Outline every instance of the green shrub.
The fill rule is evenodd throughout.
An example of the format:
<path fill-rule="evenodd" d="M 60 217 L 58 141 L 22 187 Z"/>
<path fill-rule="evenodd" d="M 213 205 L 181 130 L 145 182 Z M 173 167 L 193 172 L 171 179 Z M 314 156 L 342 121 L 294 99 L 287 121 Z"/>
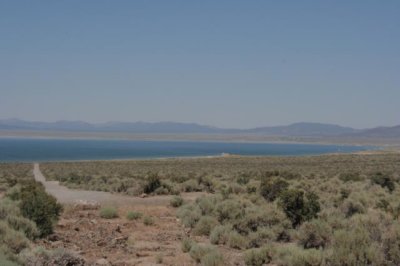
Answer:
<path fill-rule="evenodd" d="M 242 215 L 233 221 L 232 223 L 235 230 L 242 234 L 247 234 L 255 231 L 260 227 L 269 227 L 278 224 L 284 224 L 286 219 L 285 214 L 281 210 L 277 209 L 275 205 L 269 204 L 262 207 L 253 205 L 246 208 L 244 208 L 244 215 Z"/>
<path fill-rule="evenodd" d="M 6 255 L 0 253 L 0 265 L 5 266 L 18 266 L 18 264 L 14 262 L 9 260 Z"/>
<path fill-rule="evenodd" d="M 350 190 L 346 188 L 342 188 L 340 191 L 341 200 L 344 200 L 348 198 L 351 192 Z"/>
<path fill-rule="evenodd" d="M 198 180 L 190 179 L 181 184 L 182 190 L 185 192 L 197 192 L 202 190 L 201 187 L 197 181 Z"/>
<path fill-rule="evenodd" d="M 201 216 L 201 212 L 199 208 L 197 206 L 189 205 L 183 205 L 182 207 L 178 209 L 177 216 L 178 216 L 185 227 L 193 228 L 196 224 L 198 220 L 199 220 Z"/>
<path fill-rule="evenodd" d="M 273 201 L 280 196 L 280 194 L 284 191 L 289 187 L 289 183 L 284 180 L 280 178 L 275 179 L 269 178 L 265 178 L 261 180 L 260 187 L 260 193 L 265 199 L 269 201 Z"/>
<path fill-rule="evenodd" d="M 228 242 L 229 234 L 232 230 L 232 227 L 229 225 L 218 225 L 211 231 L 210 236 L 210 242 L 213 244 L 227 244 Z"/>
<path fill-rule="evenodd" d="M 100 217 L 106 219 L 110 219 L 117 218 L 118 216 L 118 212 L 116 208 L 112 207 L 104 207 L 102 208 L 101 208 L 99 213 Z"/>
<path fill-rule="evenodd" d="M 299 225 L 303 222 L 315 218 L 320 210 L 320 205 L 318 201 L 318 196 L 313 193 L 307 193 L 305 196 L 303 191 L 299 190 L 291 189 L 293 190 L 288 190 L 283 192 L 280 198 L 280 205 L 287 216 L 292 222 L 293 228 Z"/>
<path fill-rule="evenodd" d="M 243 186 L 236 183 L 231 183 L 228 188 L 230 191 L 230 193 L 238 195 L 239 194 L 246 193 L 246 188 Z"/>
<path fill-rule="evenodd" d="M 157 175 L 159 174 L 150 174 L 147 178 L 146 182 L 144 185 L 143 189 L 144 193 L 148 194 L 152 193 L 161 186 L 161 184 L 160 177 Z"/>
<path fill-rule="evenodd" d="M 196 199 L 196 203 L 200 209 L 202 215 L 210 215 L 213 213 L 217 201 L 215 197 L 211 196 L 205 197 L 207 196 L 203 196 Z"/>
<path fill-rule="evenodd" d="M 13 201 L 17 201 L 20 197 L 21 189 L 21 185 L 19 184 L 15 184 L 6 191 L 6 198 L 11 199 Z"/>
<path fill-rule="evenodd" d="M 372 241 L 381 242 L 383 233 L 387 231 L 393 223 L 393 217 L 389 215 L 384 212 L 377 210 L 370 210 L 365 214 L 358 214 L 351 217 L 347 222 L 347 228 L 358 228 L 363 230 L 368 233 L 370 238 Z"/>
<path fill-rule="evenodd" d="M 203 258 L 208 254 L 217 252 L 215 247 L 211 245 L 199 244 L 193 244 L 190 250 L 190 256 L 196 261 L 194 262 L 200 263 L 202 259 Z"/>
<path fill-rule="evenodd" d="M 271 228 L 259 228 L 256 232 L 251 232 L 248 236 L 247 248 L 258 248 L 263 246 L 272 241 L 277 240 L 277 233 Z"/>
<path fill-rule="evenodd" d="M 215 208 L 215 211 L 217 219 L 221 222 L 235 220 L 243 216 L 244 214 L 244 208 L 242 207 L 240 202 L 236 199 L 229 199 L 218 203 Z"/>
<path fill-rule="evenodd" d="M 249 184 L 246 186 L 246 190 L 248 194 L 252 194 L 257 192 L 257 186 L 253 184 Z"/>
<path fill-rule="evenodd" d="M 397 223 L 391 226 L 386 232 L 384 232 L 382 239 L 383 246 L 383 250 L 386 261 L 390 261 L 393 265 L 400 265 L 400 225 Z"/>
<path fill-rule="evenodd" d="M 228 246 L 235 249 L 242 249 L 247 246 L 247 239 L 236 231 L 231 231 L 228 236 Z"/>
<path fill-rule="evenodd" d="M 345 216 L 348 218 L 354 215 L 355 214 L 362 214 L 366 212 L 366 208 L 364 206 L 360 201 L 350 198 L 349 198 L 345 200 L 341 206 L 341 209 Z"/>
<path fill-rule="evenodd" d="M 270 263 L 272 259 L 272 253 L 270 248 L 268 247 L 265 247 L 261 248 L 255 248 L 247 250 L 244 254 L 244 257 L 245 265 L 250 266 L 261 266 L 265 264 Z"/>
<path fill-rule="evenodd" d="M 187 237 L 183 239 L 181 243 L 181 248 L 184 253 L 186 253 L 190 251 L 192 247 L 192 246 L 194 243 L 194 241 L 189 238 L 187 238 Z"/>
<path fill-rule="evenodd" d="M 368 232 L 361 228 L 356 228 L 350 231 L 348 230 L 339 230 L 334 233 L 332 248 L 332 253 L 329 259 L 329 265 L 384 265 L 383 260 L 383 255 L 381 254 L 380 247 L 375 244 L 370 238 Z"/>
<path fill-rule="evenodd" d="M 246 175 L 240 175 L 240 176 L 236 178 L 236 182 L 241 185 L 245 185 L 249 183 L 250 179 L 250 177 Z"/>
<path fill-rule="evenodd" d="M 339 179 L 343 181 L 344 182 L 348 182 L 352 181 L 354 182 L 358 181 L 362 181 L 362 177 L 361 177 L 360 173 L 356 172 L 349 172 L 347 173 L 343 173 L 339 175 Z"/>
<path fill-rule="evenodd" d="M 214 186 L 215 188 L 215 185 L 213 179 L 209 176 L 200 176 L 197 178 L 198 184 L 202 187 L 202 191 L 203 190 L 210 193 L 214 193 L 215 191 Z"/>
<path fill-rule="evenodd" d="M 61 211 L 62 211 L 62 207 L 53 196 L 47 194 L 44 188 L 40 183 L 34 182 L 29 182 L 21 187 L 20 203 L 20 207 L 22 215 L 31 220 L 35 222 L 40 232 L 40 236 L 45 236 L 51 234 L 53 231 L 53 224 L 57 221 Z"/>
<path fill-rule="evenodd" d="M 6 220 L 10 227 L 17 231 L 21 231 L 28 238 L 32 240 L 39 236 L 39 232 L 35 223 L 32 221 L 28 219 L 21 216 L 11 215 L 9 215 Z"/>
<path fill-rule="evenodd" d="M 201 265 L 204 266 L 215 266 L 224 265 L 224 261 L 223 257 L 219 251 L 218 253 L 217 249 L 206 254 L 201 259 Z"/>
<path fill-rule="evenodd" d="M 155 223 L 154 219 L 152 217 L 148 216 L 144 216 L 143 221 L 144 225 L 149 226 L 154 225 Z"/>
<path fill-rule="evenodd" d="M 17 202 L 8 198 L 5 198 L 0 200 L 0 219 L 3 220 L 7 218 L 9 216 L 20 216 L 21 214 L 21 212 Z"/>
<path fill-rule="evenodd" d="M 285 255 L 282 259 L 285 264 L 285 265 L 306 266 L 315 266 L 326 265 L 325 262 L 323 252 L 321 249 L 317 250 L 318 249 L 307 249 L 305 250 L 296 246 L 286 246 L 288 247 L 284 247 L 279 251 Z"/>
<path fill-rule="evenodd" d="M 316 248 L 320 248 L 320 247 L 324 248 L 330 243 L 332 235 L 332 230 L 328 224 L 320 220 L 312 220 L 302 224 L 299 229 L 299 242 L 305 249 Z"/>
<path fill-rule="evenodd" d="M 376 204 L 376 208 L 380 209 L 384 211 L 388 212 L 392 211 L 392 208 L 389 201 L 387 199 L 383 198 L 381 199 L 379 199 Z"/>
<path fill-rule="evenodd" d="M 7 251 L 11 252 L 13 254 L 19 254 L 21 251 L 29 246 L 29 241 L 22 232 L 20 232 L 16 231 L 11 228 L 10 228 L 8 224 L 2 221 L 0 221 L 0 244 L 5 246 Z"/>
<path fill-rule="evenodd" d="M 383 188 L 387 188 L 390 193 L 394 191 L 395 187 L 395 183 L 392 178 L 387 175 L 380 172 L 377 173 L 371 177 L 372 184 L 373 183 L 379 185 Z"/>
<path fill-rule="evenodd" d="M 180 196 L 175 196 L 170 200 L 170 204 L 171 206 L 176 208 L 181 206 L 182 204 L 183 206 L 184 201 L 182 197 Z"/>
<path fill-rule="evenodd" d="M 202 216 L 196 224 L 193 230 L 193 233 L 197 235 L 209 235 L 212 229 L 219 224 L 217 220 L 213 217 L 209 216 Z"/>
<path fill-rule="evenodd" d="M 143 214 L 139 212 L 133 211 L 129 211 L 126 216 L 127 219 L 130 220 L 136 220 L 141 218 Z"/>
<path fill-rule="evenodd" d="M 12 254 L 9 249 L 2 244 L 2 246 L 0 246 L 0 265 L 3 266 L 16 266 L 23 265 L 24 261 L 25 260 L 20 259 L 20 255 Z"/>

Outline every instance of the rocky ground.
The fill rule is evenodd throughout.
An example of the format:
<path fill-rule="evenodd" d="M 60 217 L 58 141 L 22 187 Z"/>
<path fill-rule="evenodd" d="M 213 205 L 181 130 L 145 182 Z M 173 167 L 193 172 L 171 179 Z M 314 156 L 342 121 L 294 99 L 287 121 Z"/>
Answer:
<path fill-rule="evenodd" d="M 57 248 L 64 248 L 75 252 L 85 259 L 86 263 L 90 265 L 194 265 L 189 255 L 181 252 L 181 240 L 185 234 L 184 228 L 180 226 L 175 217 L 175 211 L 172 207 L 161 206 L 157 207 L 139 206 L 132 208 L 128 206 L 119 206 L 119 218 L 111 219 L 104 219 L 99 216 L 99 211 L 95 208 L 87 209 L 81 206 L 78 205 L 74 206 L 67 206 L 62 216 L 55 229 L 55 233 L 47 238 L 36 243 L 52 249 Z M 132 210 L 140 212 L 154 219 L 154 225 L 145 225 L 142 219 L 130 221 L 124 217 L 127 212 Z"/>

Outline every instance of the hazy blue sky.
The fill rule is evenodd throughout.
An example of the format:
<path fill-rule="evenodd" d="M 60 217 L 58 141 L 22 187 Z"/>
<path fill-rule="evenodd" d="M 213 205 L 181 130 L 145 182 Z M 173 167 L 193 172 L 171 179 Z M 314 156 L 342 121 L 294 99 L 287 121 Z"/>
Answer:
<path fill-rule="evenodd" d="M 37 1 L 0 0 L 0 118 L 16 117 L 31 120 L 51 121 L 63 119 L 97 122 L 112 120 L 125 121 L 170 121 L 193 122 L 225 127 L 247 127 L 285 124 L 302 121 L 328 122 L 357 127 L 400 124 L 400 0 L 288 1 L 146 1 L 103 1 L 99 0 Z"/>

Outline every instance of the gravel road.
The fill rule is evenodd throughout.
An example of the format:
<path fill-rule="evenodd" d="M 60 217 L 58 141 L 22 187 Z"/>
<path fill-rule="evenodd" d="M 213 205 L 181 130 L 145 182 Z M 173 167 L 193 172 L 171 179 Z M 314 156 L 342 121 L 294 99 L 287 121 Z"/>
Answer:
<path fill-rule="evenodd" d="M 44 185 L 47 192 L 57 198 L 60 203 L 67 204 L 75 203 L 81 201 L 96 202 L 103 205 L 129 205 L 133 204 L 140 205 L 168 205 L 170 200 L 171 196 L 152 196 L 144 198 L 120 195 L 106 192 L 70 189 L 64 186 L 60 185 L 58 181 L 46 181 L 46 179 L 40 170 L 39 164 L 35 162 L 33 171 L 35 180 L 42 183 Z M 205 193 L 201 192 L 196 192 L 194 193 L 182 193 L 182 197 L 186 200 L 193 200 Z"/>

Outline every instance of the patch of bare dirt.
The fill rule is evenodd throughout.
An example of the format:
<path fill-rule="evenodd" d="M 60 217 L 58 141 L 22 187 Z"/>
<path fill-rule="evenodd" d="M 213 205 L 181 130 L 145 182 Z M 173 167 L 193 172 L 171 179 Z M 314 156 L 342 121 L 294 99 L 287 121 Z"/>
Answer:
<path fill-rule="evenodd" d="M 64 212 L 55 229 L 55 233 L 47 238 L 36 243 L 52 249 L 57 248 L 64 248 L 75 252 L 84 258 L 89 265 L 97 265 L 109 263 L 111 265 L 194 265 L 189 255 L 181 252 L 181 240 L 186 234 L 175 218 L 175 210 L 169 207 L 161 206 L 148 208 L 147 206 L 125 206 L 119 208 L 120 218 L 112 219 L 104 219 L 99 217 L 98 210 L 82 210 L 78 208 L 72 208 L 68 209 Z M 133 210 L 141 212 L 145 215 L 150 216 L 154 219 L 154 225 L 145 226 L 141 219 L 130 221 L 125 218 L 126 212 Z"/>

